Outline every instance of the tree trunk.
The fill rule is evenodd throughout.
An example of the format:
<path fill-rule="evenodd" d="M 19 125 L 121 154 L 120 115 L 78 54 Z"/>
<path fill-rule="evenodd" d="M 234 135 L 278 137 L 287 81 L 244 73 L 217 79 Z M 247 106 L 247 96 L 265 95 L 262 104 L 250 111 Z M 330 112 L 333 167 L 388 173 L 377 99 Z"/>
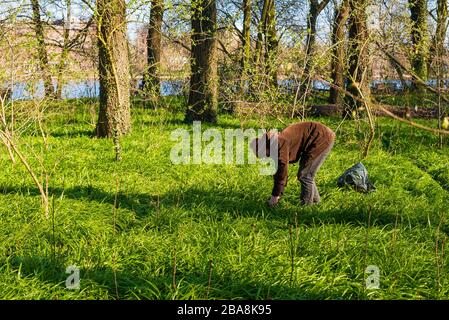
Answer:
<path fill-rule="evenodd" d="M 144 89 L 145 95 L 149 98 L 152 105 L 157 105 L 161 93 L 160 90 L 161 85 L 160 74 L 161 53 L 162 39 L 162 34 L 161 36 L 164 8 L 164 0 L 153 0 L 151 6 L 150 20 L 147 37 L 147 60 L 148 68 L 144 78 Z"/>
<path fill-rule="evenodd" d="M 64 22 L 63 37 L 63 46 L 58 66 L 57 77 L 57 89 L 56 96 L 58 99 L 62 99 L 63 76 L 66 65 L 69 52 L 69 42 L 71 18 L 71 0 L 66 0 L 67 12 L 66 17 Z"/>
<path fill-rule="evenodd" d="M 370 91 L 368 77 L 368 44 L 367 15 L 366 10 L 369 0 L 349 0 L 350 11 L 349 20 L 349 47 L 347 60 L 349 64 L 348 73 L 348 84 L 347 91 L 353 95 L 362 98 L 369 99 Z M 345 111 L 344 115 L 352 115 L 352 112 L 363 104 L 349 96 L 346 96 L 347 107 Z"/>
<path fill-rule="evenodd" d="M 257 38 L 255 55 L 256 63 L 256 67 L 260 67 L 262 63 L 263 59 L 263 46 L 264 36 L 266 33 L 266 25 L 269 7 L 270 7 L 270 2 L 273 0 L 264 0 L 261 15 L 261 19 L 260 17 L 257 33 Z"/>
<path fill-rule="evenodd" d="M 40 8 L 39 0 L 31 0 L 32 9 L 33 17 L 33 23 L 36 36 L 37 44 L 38 57 L 40 69 L 42 73 L 44 88 L 44 93 L 46 97 L 54 96 L 54 90 L 49 65 L 47 49 L 46 47 L 43 23 L 41 19 Z"/>
<path fill-rule="evenodd" d="M 265 86 L 265 71 L 263 67 L 264 59 L 264 36 L 266 33 L 266 26 L 269 6 L 271 0 L 263 0 L 262 11 L 260 17 L 259 23 L 257 26 L 257 30 L 256 49 L 254 55 L 254 67 L 253 71 L 252 78 L 249 84 L 249 91 L 252 95 L 256 97 L 260 91 L 263 91 Z"/>
<path fill-rule="evenodd" d="M 130 74 L 128 54 L 128 48 L 126 20 L 126 5 L 124 0 L 97 0 L 97 14 L 99 54 L 100 105 L 99 117 L 96 129 L 96 133 L 97 137 L 117 137 L 127 133 L 131 130 L 130 109 Z"/>
<path fill-rule="evenodd" d="M 427 32 L 427 0 L 409 0 L 411 27 L 412 53 L 411 55 L 412 69 L 422 80 L 427 80 L 428 73 L 427 64 L 429 56 L 429 42 Z M 425 87 L 415 82 L 413 87 L 419 92 L 425 92 Z"/>
<path fill-rule="evenodd" d="M 256 59 L 256 72 L 255 79 L 256 85 L 262 85 L 261 89 L 265 90 L 266 86 L 273 88 L 273 87 L 277 87 L 277 67 L 276 62 L 278 47 L 278 43 L 276 31 L 276 26 L 275 5 L 274 0 L 264 0 L 260 19 L 258 29 L 255 57 Z"/>
<path fill-rule="evenodd" d="M 185 121 L 190 122 L 196 120 L 214 123 L 217 121 L 218 97 L 217 58 L 217 40 L 216 36 L 217 30 L 217 12 L 215 0 L 192 0 L 191 5 L 191 16 L 192 32 L 191 39 L 192 43 L 191 48 L 191 68 L 190 89 L 188 103 L 188 108 L 185 115 Z"/>
<path fill-rule="evenodd" d="M 441 90 L 443 85 L 442 81 L 444 76 L 443 66 L 444 66 L 443 58 L 445 55 L 445 50 L 444 43 L 446 35 L 447 30 L 448 8 L 447 0 L 437 0 L 437 23 L 436 32 L 433 45 L 432 47 L 434 52 L 430 53 L 432 57 L 435 57 L 436 61 L 436 65 L 437 89 Z M 442 129 L 442 123 L 443 117 L 445 113 L 442 107 L 440 93 L 438 96 L 438 129 Z M 439 137 L 439 147 L 442 148 L 444 140 L 442 134 Z"/>
<path fill-rule="evenodd" d="M 346 52 L 345 37 L 345 26 L 349 16 L 349 4 L 348 0 L 343 0 L 343 1 L 339 8 L 336 8 L 332 34 L 332 40 L 333 52 L 331 68 L 332 72 L 332 80 L 335 85 L 341 88 L 344 88 L 344 80 L 346 67 L 345 50 Z M 340 105 L 342 102 L 344 95 L 333 87 L 331 87 L 330 92 L 329 103 Z"/>
<path fill-rule="evenodd" d="M 435 36 L 434 40 L 434 44 L 432 46 L 432 52 L 429 56 L 442 56 L 445 54 L 444 41 L 446 37 L 447 29 L 448 11 L 448 7 L 447 0 L 438 0 L 437 7 L 437 23 Z"/>
<path fill-rule="evenodd" d="M 315 61 L 316 41 L 317 23 L 319 14 L 322 12 L 329 2 L 329 0 L 322 0 L 322 2 L 318 2 L 318 0 L 309 0 L 309 11 L 307 19 L 307 29 L 306 48 L 306 52 L 304 72 L 302 79 L 302 85 L 301 94 L 308 95 L 308 89 L 311 83 L 313 76 L 313 69 Z"/>
<path fill-rule="evenodd" d="M 316 36 L 316 26 L 319 13 L 318 10 L 318 0 L 309 0 L 309 11 L 307 19 L 307 27 L 306 50 L 305 63 L 301 85 L 300 93 L 303 97 L 303 95 L 308 96 L 309 87 L 312 77 L 310 73 L 313 66 L 313 58 L 315 50 Z"/>
<path fill-rule="evenodd" d="M 251 44 L 250 28 L 251 24 L 252 0 L 243 0 L 243 11 L 244 15 L 243 22 L 243 37 L 242 50 L 241 67 L 242 71 L 241 76 L 241 88 L 244 89 L 246 85 L 246 83 L 248 72 L 250 56 Z"/>
<path fill-rule="evenodd" d="M 270 88 L 276 88 L 278 79 L 277 74 L 277 63 L 276 63 L 278 48 L 278 42 L 276 30 L 276 17 L 275 4 L 274 0 L 271 0 L 268 12 L 266 26 L 266 36 L 265 34 L 266 44 L 265 69 L 268 76 L 268 83 Z"/>

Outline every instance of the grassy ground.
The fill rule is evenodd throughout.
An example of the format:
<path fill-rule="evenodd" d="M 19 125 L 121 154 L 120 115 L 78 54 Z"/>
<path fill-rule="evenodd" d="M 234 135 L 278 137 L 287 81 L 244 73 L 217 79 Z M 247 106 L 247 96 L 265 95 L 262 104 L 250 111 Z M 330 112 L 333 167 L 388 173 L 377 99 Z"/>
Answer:
<path fill-rule="evenodd" d="M 258 165 L 172 165 L 169 156 L 171 148 L 170 133 L 177 128 L 192 128 L 181 123 L 182 113 L 133 109 L 133 133 L 122 139 L 123 161 L 115 163 L 112 141 L 89 138 L 95 122 L 95 103 L 69 102 L 63 105 L 50 107 L 44 124 L 49 135 L 47 152 L 42 148 L 42 139 L 31 126 L 25 133 L 21 148 L 37 167 L 31 151 L 43 157 L 50 173 L 51 219 L 44 218 L 37 189 L 20 163 L 12 165 L 2 147 L 0 155 L 0 244 L 0 299 L 7 299 L 361 299 L 400 299 L 449 298 L 449 266 L 446 252 L 449 227 L 449 146 L 437 150 L 438 137 L 383 118 L 377 121 L 378 128 L 375 142 L 369 157 L 364 162 L 377 189 L 373 194 L 363 194 L 336 188 L 336 179 L 346 169 L 361 159 L 360 136 L 354 123 L 335 118 L 318 119 L 337 131 L 337 141 L 334 149 L 318 174 L 317 180 L 323 202 L 307 209 L 299 206 L 299 186 L 296 180 L 297 165 L 291 166 L 285 195 L 277 209 L 268 209 L 265 203 L 272 188 L 272 177 L 258 175 Z M 237 119 L 229 115 L 222 115 L 216 128 L 261 127 L 283 127 L 277 120 Z M 78 291 L 65 289 L 66 267 L 71 265 L 80 267 L 81 287 Z M 380 289 L 366 289 L 366 267 L 375 264 L 380 270 Z"/>
<path fill-rule="evenodd" d="M 430 108 L 437 109 L 439 104 L 438 101 L 438 97 L 434 94 L 429 93 L 423 94 L 419 94 L 411 92 L 398 92 L 400 93 L 384 94 L 379 94 L 375 95 L 376 100 L 382 103 L 397 106 L 404 107 L 408 107 L 412 109 L 416 107 L 423 108 Z M 442 100 L 441 105 L 443 112 L 447 109 L 445 105 L 444 100 Z"/>

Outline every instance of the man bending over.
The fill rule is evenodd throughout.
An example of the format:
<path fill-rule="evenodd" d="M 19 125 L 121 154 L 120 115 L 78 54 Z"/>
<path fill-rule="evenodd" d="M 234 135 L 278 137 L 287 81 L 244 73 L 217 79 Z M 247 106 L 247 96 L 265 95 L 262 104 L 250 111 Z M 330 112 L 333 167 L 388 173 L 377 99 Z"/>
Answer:
<path fill-rule="evenodd" d="M 258 145 L 266 145 L 266 156 L 269 156 L 269 151 L 270 145 L 277 140 L 278 144 L 278 159 L 277 170 L 274 176 L 274 185 L 269 205 L 273 206 L 277 205 L 287 183 L 288 175 L 288 164 L 299 162 L 299 169 L 297 177 L 301 184 L 301 204 L 308 205 L 320 202 L 320 196 L 314 180 L 316 174 L 322 164 L 330 152 L 334 144 L 335 134 L 331 129 L 318 122 L 300 122 L 289 126 L 279 133 L 271 131 L 252 141 L 251 146 L 256 155 L 258 155 Z M 261 139 L 265 139 L 265 144 L 260 143 Z"/>

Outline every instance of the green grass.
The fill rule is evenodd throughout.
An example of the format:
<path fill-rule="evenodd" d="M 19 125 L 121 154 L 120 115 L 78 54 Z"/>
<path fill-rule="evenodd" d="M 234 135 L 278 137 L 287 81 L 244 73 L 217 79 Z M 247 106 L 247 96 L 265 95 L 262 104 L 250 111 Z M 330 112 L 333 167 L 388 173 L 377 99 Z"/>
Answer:
<path fill-rule="evenodd" d="M 400 93 L 384 94 L 375 94 L 375 99 L 379 102 L 391 105 L 403 107 L 408 107 L 412 109 L 416 107 L 429 108 L 438 108 L 438 97 L 434 94 L 430 93 L 420 94 L 412 92 L 398 92 Z M 445 109 L 445 104 L 443 99 L 441 103 L 443 111 L 443 113 Z"/>
<path fill-rule="evenodd" d="M 133 109 L 133 132 L 122 139 L 123 161 L 115 163 L 112 141 L 91 138 L 96 112 L 96 101 L 70 101 L 49 106 L 45 123 L 48 134 L 48 149 L 44 154 L 46 166 L 51 172 L 49 183 L 54 219 L 45 219 L 37 190 L 21 163 L 11 164 L 2 146 L 0 156 L 0 244 L 0 299 L 347 299 L 449 299 L 447 244 L 449 209 L 449 146 L 437 150 L 438 137 L 383 118 L 377 120 L 378 128 L 373 148 L 364 162 L 377 189 L 375 193 L 363 194 L 336 188 L 336 179 L 346 169 L 361 159 L 360 135 L 351 121 L 345 121 L 337 131 L 337 141 L 334 149 L 318 174 L 317 181 L 322 197 L 322 204 L 305 208 L 299 206 L 299 186 L 296 180 L 297 164 L 291 166 L 285 195 L 277 208 L 269 209 L 265 203 L 271 191 L 272 177 L 258 175 L 258 165 L 173 165 L 168 157 L 175 142 L 170 141 L 170 131 L 180 127 L 190 129 L 190 125 L 182 124 L 181 101 L 170 102 L 176 106 L 169 111 Z M 281 127 L 276 119 L 247 119 L 244 123 L 229 115 L 221 115 L 215 128 L 256 127 Z M 31 128 L 24 134 L 21 148 L 38 169 L 30 148 L 40 155 L 43 139 Z M 79 266 L 81 274 L 81 289 L 73 290 L 65 289 L 65 268 L 70 265 Z M 378 265 L 380 272 L 380 289 L 368 291 L 365 287 L 367 265 Z M 337 118 L 317 118 L 335 130 L 342 120 Z M 117 178 L 119 182 L 118 209 L 114 209 Z M 176 279 L 173 287 L 174 259 L 176 255 Z"/>

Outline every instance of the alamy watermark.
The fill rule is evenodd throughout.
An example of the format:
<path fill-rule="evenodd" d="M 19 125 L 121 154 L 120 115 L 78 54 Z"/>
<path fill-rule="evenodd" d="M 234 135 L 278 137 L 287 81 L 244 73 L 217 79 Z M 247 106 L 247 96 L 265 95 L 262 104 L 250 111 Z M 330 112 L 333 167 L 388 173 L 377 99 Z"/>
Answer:
<path fill-rule="evenodd" d="M 259 169 L 260 175 L 272 175 L 277 171 L 278 149 L 277 131 L 273 130 L 268 133 L 265 129 L 224 129 L 224 138 L 222 132 L 216 129 L 208 129 L 202 132 L 200 121 L 193 121 L 193 131 L 180 128 L 171 132 L 171 141 L 177 141 L 176 145 L 171 149 L 170 158 L 173 164 L 254 164 L 258 163 L 262 164 Z M 264 139 L 268 134 L 271 139 Z"/>
<path fill-rule="evenodd" d="M 65 284 L 67 289 L 79 289 L 80 287 L 80 269 L 74 265 L 71 265 L 66 268 L 66 273 L 69 274 L 70 274 L 66 279 Z"/>
<path fill-rule="evenodd" d="M 370 265 L 365 269 L 365 273 L 368 273 L 369 275 L 366 279 L 366 288 L 369 289 L 379 289 L 380 287 L 380 271 L 378 266 L 374 265 Z"/>

